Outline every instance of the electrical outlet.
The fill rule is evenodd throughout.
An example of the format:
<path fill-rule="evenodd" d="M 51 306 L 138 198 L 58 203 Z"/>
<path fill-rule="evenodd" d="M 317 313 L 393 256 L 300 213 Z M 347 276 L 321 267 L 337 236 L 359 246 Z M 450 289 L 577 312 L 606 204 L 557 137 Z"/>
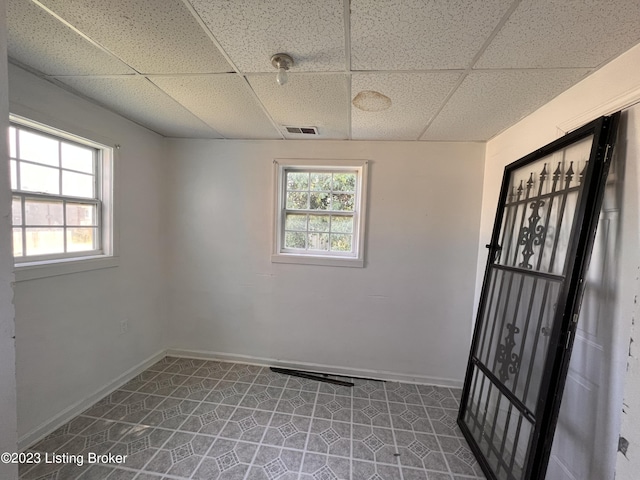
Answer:
<path fill-rule="evenodd" d="M 127 333 L 129 329 L 129 320 L 125 318 L 126 319 L 121 320 L 120 323 L 120 333 L 121 335 Z"/>

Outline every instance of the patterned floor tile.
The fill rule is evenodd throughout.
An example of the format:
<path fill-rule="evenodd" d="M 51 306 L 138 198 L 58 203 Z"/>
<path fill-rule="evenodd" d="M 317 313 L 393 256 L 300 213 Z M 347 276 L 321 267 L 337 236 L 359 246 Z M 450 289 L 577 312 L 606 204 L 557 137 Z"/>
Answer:
<path fill-rule="evenodd" d="M 204 402 L 198 406 L 180 427 L 180 430 L 211 435 L 218 435 L 236 408 L 228 405 L 215 404 Z"/>
<path fill-rule="evenodd" d="M 240 406 L 246 408 L 253 408 L 268 411 L 275 411 L 283 390 L 282 388 L 253 384 L 248 390 L 240 403 Z"/>
<path fill-rule="evenodd" d="M 241 408 L 237 408 L 219 435 L 225 438 L 240 440 L 244 441 L 259 442 L 262 438 L 271 418 L 271 412 L 266 412 L 257 410 Z"/>
<path fill-rule="evenodd" d="M 386 382 L 384 384 L 387 395 L 388 402 L 394 402 L 418 405 L 422 406 L 422 399 L 417 387 L 418 385 L 394 382 Z"/>
<path fill-rule="evenodd" d="M 314 409 L 317 393 L 309 391 L 285 388 L 275 411 L 282 413 L 286 413 L 305 416 L 312 416 Z"/>
<path fill-rule="evenodd" d="M 351 457 L 351 425 L 347 423 L 314 418 L 312 422 L 307 445 L 307 451 L 337 456 Z"/>
<path fill-rule="evenodd" d="M 295 416 L 290 414 L 275 413 L 271 419 L 262 442 L 264 444 L 274 446 L 281 446 L 287 448 L 304 449 L 306 444 L 311 421 L 310 417 Z"/>
<path fill-rule="evenodd" d="M 145 471 L 156 473 L 166 474 L 179 477 L 190 478 L 213 443 L 215 437 L 178 432 L 171 437 L 155 455 L 145 467 Z"/>
<path fill-rule="evenodd" d="M 389 465 L 370 462 L 355 461 L 354 459 L 352 466 L 352 480 L 397 480 L 401 478 L 400 469 L 397 465 Z M 405 476 L 405 480 L 408 480 Z"/>
<path fill-rule="evenodd" d="M 350 397 L 338 395 L 319 393 L 317 397 L 314 417 L 346 422 L 351 422 L 352 418 L 352 401 Z"/>
<path fill-rule="evenodd" d="M 389 402 L 389 406 L 393 428 L 396 429 L 408 430 L 425 433 L 433 433 L 433 428 L 424 407 L 420 405 L 416 405 L 401 403 L 395 403 Z"/>
<path fill-rule="evenodd" d="M 241 401 L 251 385 L 246 383 L 238 382 L 232 382 L 223 380 L 216 384 L 216 386 L 212 388 L 210 393 L 205 397 L 205 401 L 212 403 L 218 403 L 237 406 Z"/>
<path fill-rule="evenodd" d="M 353 398 L 353 407 L 352 418 L 354 423 L 365 425 L 370 425 L 380 427 L 391 427 L 391 421 L 388 403 L 380 401 L 357 398 Z"/>
<path fill-rule="evenodd" d="M 436 407 L 426 407 L 427 414 L 431 420 L 435 433 L 441 435 L 456 436 L 462 438 L 463 435 L 457 424 L 457 416 L 458 412 L 457 410 L 447 409 Z"/>
<path fill-rule="evenodd" d="M 449 472 L 448 467 L 435 435 L 429 434 L 423 434 L 399 430 L 395 432 L 396 444 L 397 442 L 400 464 L 404 467 L 410 467 L 443 472 Z"/>
<path fill-rule="evenodd" d="M 317 480 L 346 480 L 350 479 L 351 471 L 350 459 L 341 457 L 335 457 L 324 455 L 311 453 L 307 453 L 304 458 L 301 474 L 301 478 Z"/>
<path fill-rule="evenodd" d="M 389 464 L 397 464 L 397 450 L 394 443 L 393 433 L 391 429 L 358 425 L 354 425 L 352 437 L 352 455 L 354 459 L 364 460 L 374 462 Z"/>
<path fill-rule="evenodd" d="M 246 480 L 297 480 L 302 461 L 303 453 L 300 451 L 289 450 L 268 446 L 261 446 L 258 451 Z"/>
<path fill-rule="evenodd" d="M 385 384 L 384 382 L 369 380 L 354 379 L 353 396 L 355 398 L 362 398 L 376 400 L 386 401 Z"/>
<path fill-rule="evenodd" d="M 175 480 L 180 479 L 211 480 L 401 480 L 473 480 L 485 478 L 456 424 L 461 389 L 355 379 L 353 388 L 271 372 L 269 368 L 207 360 L 165 357 L 140 374 L 34 445 L 32 450 L 80 455 L 90 452 L 128 456 L 124 465 L 55 464 L 20 465 L 19 480 Z"/>
<path fill-rule="evenodd" d="M 254 444 L 223 439 L 219 439 L 214 442 L 207 455 L 192 476 L 193 480 L 242 480 L 247 472 L 257 450 L 258 446 Z"/>

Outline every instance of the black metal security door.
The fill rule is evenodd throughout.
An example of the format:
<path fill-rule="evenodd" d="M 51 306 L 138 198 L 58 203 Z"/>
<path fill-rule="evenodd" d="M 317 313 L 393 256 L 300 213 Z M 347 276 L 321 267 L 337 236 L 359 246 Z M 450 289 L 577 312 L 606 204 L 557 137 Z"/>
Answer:
<path fill-rule="evenodd" d="M 614 139 L 620 113 L 607 117 L 603 117 L 509 165 L 505 169 L 486 270 L 458 419 L 458 423 L 488 479 L 520 480 L 544 479 L 564 386 L 583 287 L 583 281 L 591 251 Z"/>

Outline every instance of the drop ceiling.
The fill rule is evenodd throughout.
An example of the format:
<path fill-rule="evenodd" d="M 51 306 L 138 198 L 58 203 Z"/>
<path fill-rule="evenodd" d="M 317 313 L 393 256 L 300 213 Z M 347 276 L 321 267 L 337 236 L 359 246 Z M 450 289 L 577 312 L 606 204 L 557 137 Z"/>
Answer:
<path fill-rule="evenodd" d="M 631 0 L 313 0 L 7 0 L 8 52 L 10 61 L 165 136 L 187 138 L 264 139 L 318 138 L 323 139 L 454 141 L 487 141 L 640 41 L 640 2 Z M 360 91 L 376 91 L 390 98 L 392 107 L 382 111 L 362 111 L 352 105 L 352 100 Z M 279 86 L 269 57 L 279 52 L 290 54 L 295 61 L 286 84 Z M 284 126 L 316 126 L 319 136 L 288 133 Z"/>

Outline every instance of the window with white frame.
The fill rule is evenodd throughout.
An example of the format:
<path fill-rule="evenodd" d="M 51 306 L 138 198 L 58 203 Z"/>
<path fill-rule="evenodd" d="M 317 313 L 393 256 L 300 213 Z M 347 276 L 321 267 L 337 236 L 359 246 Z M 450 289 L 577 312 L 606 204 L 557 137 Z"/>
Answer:
<path fill-rule="evenodd" d="M 13 253 L 16 266 L 80 259 L 110 254 L 111 245 L 109 234 L 111 221 L 110 192 L 106 192 L 110 181 L 109 170 L 112 152 L 110 148 L 33 122 L 24 121 L 19 123 L 13 117 L 9 132 L 10 162 L 10 175 L 12 194 Z"/>
<path fill-rule="evenodd" d="M 367 169 L 367 162 L 291 160 L 275 161 L 277 197 L 276 201 L 275 250 L 272 260 L 278 262 L 361 267 L 364 263 L 364 231 Z"/>

